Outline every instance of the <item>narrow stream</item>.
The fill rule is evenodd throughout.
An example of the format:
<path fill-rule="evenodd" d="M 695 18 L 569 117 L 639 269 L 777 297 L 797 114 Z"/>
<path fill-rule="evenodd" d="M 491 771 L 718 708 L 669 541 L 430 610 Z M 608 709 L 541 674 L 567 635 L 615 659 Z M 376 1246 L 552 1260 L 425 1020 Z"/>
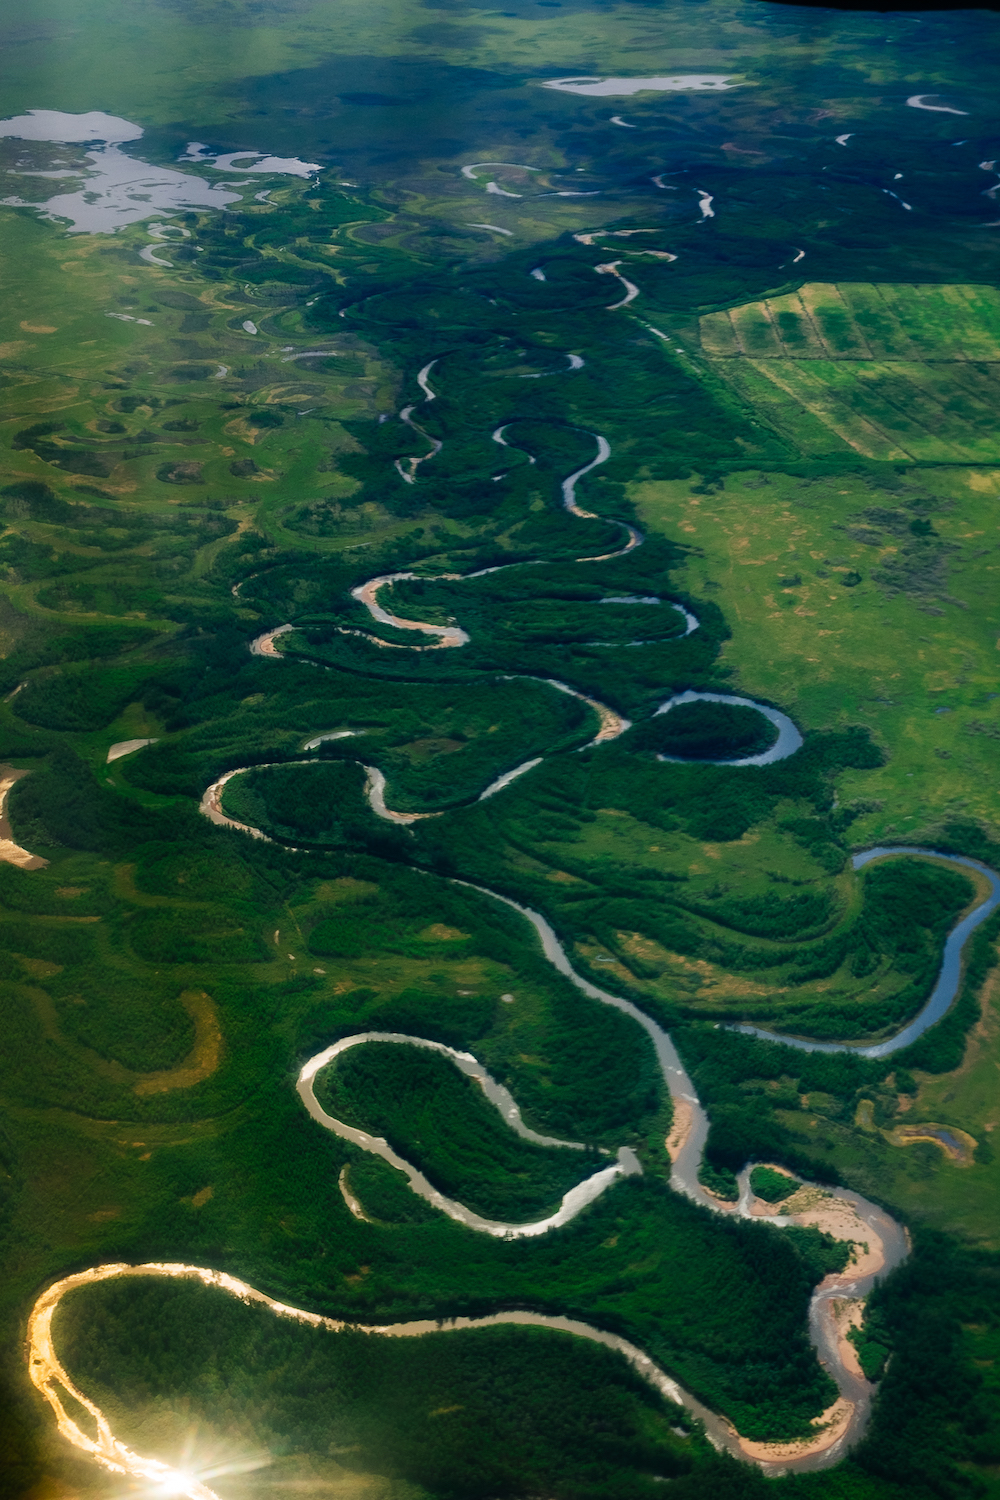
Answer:
<path fill-rule="evenodd" d="M 43 1291 L 33 1307 L 28 1328 L 29 1377 L 52 1408 L 61 1435 L 110 1471 L 154 1481 L 191 1500 L 220 1500 L 196 1474 L 182 1473 L 157 1460 L 137 1454 L 116 1438 L 104 1413 L 76 1388 L 58 1358 L 52 1341 L 51 1320 L 62 1297 L 75 1288 L 111 1278 L 146 1276 L 194 1279 L 293 1320 L 339 1332 L 352 1325 L 385 1336 L 419 1336 L 507 1324 L 544 1327 L 596 1342 L 619 1351 L 650 1385 L 701 1421 L 713 1446 L 754 1462 L 769 1475 L 826 1468 L 839 1461 L 864 1430 L 869 1415 L 872 1387 L 843 1364 L 832 1306 L 834 1299 L 865 1296 L 876 1280 L 901 1262 L 908 1250 L 902 1227 L 859 1195 L 838 1188 L 830 1194 L 852 1208 L 882 1245 L 882 1265 L 868 1276 L 828 1276 L 815 1290 L 809 1308 L 810 1336 L 822 1363 L 835 1378 L 844 1408 L 838 1423 L 796 1452 L 780 1446 L 772 1458 L 758 1445 L 747 1445 L 725 1418 L 709 1410 L 628 1340 L 577 1320 L 514 1309 L 478 1319 L 418 1320 L 391 1325 L 354 1325 L 283 1304 L 224 1272 L 177 1264 L 103 1265 L 66 1277 Z M 384 1140 L 353 1129 L 327 1115 L 315 1099 L 312 1081 L 319 1070 L 348 1048 L 373 1040 L 428 1047 L 447 1056 L 478 1082 L 510 1126 L 526 1138 L 575 1150 L 579 1145 L 539 1136 L 524 1126 L 512 1097 L 469 1055 L 426 1040 L 390 1033 L 364 1033 L 343 1039 L 310 1059 L 299 1072 L 298 1091 L 306 1109 L 321 1126 L 378 1155 L 406 1173 L 412 1188 L 448 1215 L 476 1231 L 507 1237 L 535 1235 L 567 1223 L 619 1177 L 642 1170 L 633 1154 L 623 1147 L 616 1163 L 593 1175 L 566 1194 L 556 1215 L 532 1225 L 503 1225 L 484 1219 L 438 1193 L 418 1171 L 392 1151 Z M 709 1123 L 669 1035 L 634 1004 L 601 989 L 575 972 L 550 924 L 541 915 L 500 894 L 464 881 L 455 881 L 519 912 L 535 929 L 549 962 L 587 995 L 632 1017 L 649 1035 L 673 1102 L 690 1112 L 690 1128 L 673 1164 L 670 1187 L 716 1213 L 746 1212 L 746 1173 L 740 1205 L 724 1205 L 702 1190 L 697 1178 Z M 93 1420 L 97 1437 L 88 1436 L 64 1407 L 65 1394 L 79 1402 Z M 773 1220 L 777 1232 L 788 1220 Z"/>
<path fill-rule="evenodd" d="M 830 1304 L 836 1298 L 865 1297 L 876 1280 L 898 1266 L 908 1253 L 904 1229 L 880 1209 L 849 1189 L 823 1189 L 832 1197 L 850 1205 L 883 1243 L 883 1266 L 865 1277 L 829 1276 L 814 1291 L 809 1310 L 810 1336 L 820 1359 L 837 1384 L 841 1396 L 852 1405 L 849 1423 L 833 1444 L 799 1456 L 756 1460 L 767 1473 L 799 1472 L 828 1467 L 841 1460 L 847 1448 L 859 1439 L 868 1421 L 872 1387 L 844 1366 Z M 498 893 L 465 881 L 454 881 L 502 903 L 523 915 L 534 927 L 548 961 L 586 995 L 631 1017 L 642 1027 L 653 1043 L 661 1072 L 675 1106 L 686 1106 L 692 1120 L 684 1142 L 674 1160 L 670 1180 L 671 1187 L 714 1213 L 746 1213 L 746 1173 L 741 1203 L 728 1206 L 704 1190 L 697 1179 L 710 1123 L 669 1034 L 636 1005 L 593 984 L 574 970 L 553 928 L 542 915 Z M 745 1460 L 748 1454 L 728 1421 L 693 1402 L 685 1392 L 683 1404 L 699 1416 L 713 1442 Z M 772 1226 L 779 1230 L 788 1220 L 777 1219 Z"/>

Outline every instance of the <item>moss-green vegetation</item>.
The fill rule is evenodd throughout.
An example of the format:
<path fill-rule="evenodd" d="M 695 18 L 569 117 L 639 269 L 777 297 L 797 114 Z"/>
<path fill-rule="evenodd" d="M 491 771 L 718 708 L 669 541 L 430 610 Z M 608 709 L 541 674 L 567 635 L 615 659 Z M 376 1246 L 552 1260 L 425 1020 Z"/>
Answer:
<path fill-rule="evenodd" d="M 582 703 L 541 683 L 490 682 L 464 686 L 459 700 L 425 692 L 408 683 L 387 702 L 383 690 L 345 675 L 318 684 L 300 670 L 293 682 L 275 681 L 279 693 L 268 701 L 276 740 L 294 751 L 303 739 L 293 726 L 303 724 L 301 703 L 293 690 L 304 678 L 312 692 L 318 730 L 336 718 L 360 725 L 349 741 L 328 743 L 320 754 L 347 756 L 377 763 L 387 776 L 386 803 L 396 811 L 433 811 L 475 798 L 498 773 L 542 754 L 552 746 L 585 739 L 596 727 L 593 713 Z M 337 823 L 359 780 L 352 767 L 328 765 L 260 770 L 228 783 L 223 803 L 234 816 L 289 838 L 341 843 L 346 840 Z M 205 734 L 189 736 L 185 745 L 205 765 L 218 764 L 219 736 L 230 727 L 234 754 L 239 745 L 255 758 L 260 746 L 249 741 L 246 713 L 210 720 Z M 139 785 L 156 786 L 159 767 L 176 763 L 180 746 L 167 746 L 138 763 L 126 774 Z M 253 676 L 274 681 L 274 666 Z M 377 833 L 378 823 L 369 818 L 368 834 Z M 283 707 L 285 723 L 274 722 Z M 259 730 L 259 713 L 251 716 Z"/>
<path fill-rule="evenodd" d="M 847 737 L 808 745 L 792 760 L 764 768 L 736 768 L 646 763 L 628 753 L 628 739 L 585 758 L 546 763 L 496 801 L 456 816 L 443 837 L 434 823 L 418 828 L 419 842 L 448 854 L 486 883 L 519 891 L 546 910 L 594 976 L 604 972 L 666 1017 L 681 1013 L 764 1020 L 804 1034 L 841 1038 L 889 1031 L 917 1009 L 936 977 L 942 937 L 974 895 L 970 882 L 952 870 L 924 861 L 886 861 L 856 874 L 844 868 L 852 810 L 830 808 L 826 779 L 814 773 L 823 756 L 861 758 L 872 750 L 863 740 Z M 781 803 L 781 793 L 800 791 L 811 798 Z"/>
<path fill-rule="evenodd" d="M 867 1310 L 862 1325 L 850 1328 L 847 1336 L 854 1345 L 865 1377 L 872 1382 L 880 1381 L 893 1346 L 892 1336 L 881 1308 L 877 1305 Z"/>
<path fill-rule="evenodd" d="M 753 1168 L 750 1174 L 750 1185 L 755 1196 L 771 1203 L 781 1202 L 795 1191 L 796 1183 L 786 1175 L 771 1168 L 760 1166 Z"/>
<path fill-rule="evenodd" d="M 399 1339 L 304 1329 L 200 1287 L 141 1284 L 100 1288 L 67 1302 L 59 1313 L 56 1337 L 89 1395 L 129 1409 L 122 1435 L 142 1432 L 155 1411 L 160 1439 L 171 1449 L 183 1442 L 180 1413 L 185 1407 L 212 1436 L 224 1433 L 229 1450 L 267 1454 L 266 1479 L 279 1482 L 305 1461 L 328 1484 L 349 1489 L 365 1480 L 368 1493 L 483 1497 L 515 1492 L 526 1481 L 551 1493 L 628 1500 L 649 1493 L 652 1475 L 675 1477 L 690 1473 L 705 1447 L 682 1431 L 680 1410 L 660 1400 L 617 1355 L 541 1329 L 487 1328 L 470 1335 Z M 136 1343 L 135 1328 L 156 1323 L 160 1347 Z M 212 1370 L 227 1371 L 220 1386 Z"/>
<path fill-rule="evenodd" d="M 917 1222 L 936 1227 L 949 1223 L 959 1226 L 965 1239 L 991 1252 L 999 1248 L 992 1200 L 998 1165 L 988 1137 L 995 1112 L 986 1070 L 996 1067 L 997 1032 L 995 948 L 1000 923 L 994 915 L 974 937 L 960 997 L 942 1022 L 889 1062 L 844 1055 L 792 1054 L 780 1046 L 695 1026 L 678 1030 L 677 1040 L 712 1119 L 706 1156 L 715 1168 L 738 1167 L 749 1158 L 780 1161 L 808 1177 L 845 1182 L 891 1203 Z M 893 1136 L 893 1126 L 925 1120 L 958 1124 L 983 1144 L 969 1161 L 953 1161 L 929 1141 L 902 1147 Z M 981 1012 L 983 1020 L 969 1036 Z"/>
<path fill-rule="evenodd" d="M 706 1158 L 699 1167 L 698 1180 L 709 1192 L 726 1202 L 736 1202 L 739 1197 L 739 1186 L 736 1174 L 726 1167 L 714 1165 Z"/>
<path fill-rule="evenodd" d="M 982 821 L 994 830 L 996 813 L 989 790 L 997 722 L 995 691 L 996 587 L 995 511 L 1000 480 L 992 469 L 936 468 L 819 474 L 746 471 L 703 493 L 685 483 L 639 486 L 635 492 L 640 517 L 648 525 L 683 537 L 699 550 L 686 563 L 685 576 L 691 596 L 724 602 L 732 637 L 723 647 L 723 661 L 732 668 L 729 690 L 780 703 L 804 730 L 863 724 L 886 752 L 882 766 L 844 772 L 839 799 L 859 812 L 850 836 L 859 845 L 899 840 L 972 850 L 970 831 L 949 836 L 949 827 Z M 846 590 L 839 581 L 855 570 L 862 582 Z"/>
<path fill-rule="evenodd" d="M 367 1217 L 378 1224 L 404 1227 L 416 1224 L 424 1224 L 436 1218 L 437 1211 L 418 1195 L 414 1194 L 405 1175 L 377 1157 L 362 1155 L 345 1168 L 347 1175 L 343 1180 L 347 1189 L 358 1201 Z"/>
<path fill-rule="evenodd" d="M 46 1112 L 71 1096 L 80 1121 L 69 1138 L 89 1189 L 74 1212 L 80 1242 L 98 1257 L 110 1234 L 129 1257 L 170 1252 L 211 1261 L 231 1242 L 230 1263 L 294 1300 L 321 1304 L 346 1316 L 384 1319 L 489 1307 L 517 1298 L 603 1320 L 646 1340 L 654 1306 L 658 1355 L 750 1429 L 791 1431 L 825 1401 L 825 1387 L 805 1344 L 802 1318 L 811 1275 L 789 1248 L 761 1255 L 763 1228 L 739 1225 L 726 1230 L 649 1178 L 615 1188 L 603 1205 L 525 1257 L 521 1246 L 490 1243 L 435 1216 L 420 1232 L 429 1238 L 393 1249 L 376 1228 L 351 1219 L 336 1187 L 339 1170 L 355 1154 L 308 1121 L 284 1080 L 295 1057 L 350 1028 L 411 1029 L 439 1011 L 451 1017 L 446 1040 L 470 1046 L 510 1085 L 533 1126 L 582 1137 L 631 1126 L 643 1116 L 608 1064 L 614 1062 L 630 1085 L 655 1076 L 644 1037 L 627 1020 L 559 985 L 528 942 L 524 924 L 500 907 L 425 876 L 370 864 L 361 870 L 416 900 L 423 898 L 444 929 L 426 921 L 426 960 L 379 950 L 354 960 L 301 963 L 301 934 L 342 896 L 337 881 L 293 874 L 292 860 L 251 846 L 254 865 L 246 866 L 231 835 L 217 871 L 220 889 L 252 882 L 260 931 L 280 939 L 270 960 L 239 974 L 222 957 L 193 967 L 216 1001 L 226 1045 L 218 1071 L 197 1085 L 151 1095 L 136 1091 L 134 1077 L 103 1071 L 54 1026 L 47 1033 L 41 985 L 3 984 L 18 1152 L 31 1134 L 32 1172 L 52 1135 Z M 111 884 L 109 867 L 85 855 L 58 855 L 52 872 L 8 874 L 10 889 L 57 904 L 97 899 L 103 923 L 117 924 L 130 912 L 173 912 L 178 925 L 198 911 L 208 852 L 194 846 L 185 860 L 170 847 L 150 843 L 134 869 Z M 741 1348 L 757 1350 L 750 1379 L 744 1353 L 733 1355 L 733 1317 L 722 1313 L 716 1334 L 699 1322 L 695 1341 L 686 1333 L 692 1306 L 722 1305 L 728 1281 L 743 1286 L 747 1315 Z M 770 1277 L 780 1278 L 787 1319 L 762 1367 L 756 1329 L 773 1297 Z M 66 1213 L 65 1192 L 49 1183 L 42 1220 L 20 1188 L 14 1202 L 23 1231 Z M 332 1217 L 337 1226 L 336 1269 L 323 1249 Z M 138 992 L 150 971 L 123 952 Z M 484 1008 L 481 997 L 509 989 L 516 1000 Z M 718 1281 L 712 1297 L 696 1289 L 690 1278 Z M 144 1204 L 140 1217 L 118 1218 L 127 1203 Z M 451 961 L 443 956 L 457 931 L 459 951 Z M 108 1128 L 87 1125 L 103 1116 L 117 1122 Z M 205 841 L 220 849 L 218 838 L 206 824 Z M 340 877 L 353 895 L 358 874 Z M 178 989 L 191 971 L 177 963 Z M 476 934 L 471 953 L 460 934 Z M 377 1268 L 358 1278 L 358 1264 Z"/>

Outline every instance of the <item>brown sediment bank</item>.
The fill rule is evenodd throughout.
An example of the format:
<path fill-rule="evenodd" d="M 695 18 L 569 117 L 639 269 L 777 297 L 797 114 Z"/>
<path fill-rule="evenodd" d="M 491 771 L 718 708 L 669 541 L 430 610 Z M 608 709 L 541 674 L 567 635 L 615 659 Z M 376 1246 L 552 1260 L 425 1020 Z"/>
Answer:
<path fill-rule="evenodd" d="M 619 737 L 629 727 L 629 721 L 609 707 L 594 699 L 583 697 L 583 701 L 587 703 L 598 715 L 600 722 L 599 732 L 592 743 L 602 743 Z"/>
<path fill-rule="evenodd" d="M 739 1206 L 738 1199 L 727 1199 L 712 1190 L 699 1181 L 699 1187 L 704 1196 L 711 1201 L 710 1206 L 714 1205 L 722 1212 L 737 1213 Z"/>
<path fill-rule="evenodd" d="M 358 1220 L 369 1223 L 379 1222 L 370 1218 L 364 1211 L 359 1201 L 349 1187 L 348 1174 L 348 1165 L 345 1164 L 339 1175 L 338 1184 L 340 1191 L 346 1205 L 353 1216 Z"/>
<path fill-rule="evenodd" d="M 241 767 L 227 772 L 207 788 L 200 803 L 199 811 L 217 825 L 232 827 L 265 842 L 271 842 L 262 831 L 231 818 L 223 811 L 222 800 L 224 789 L 229 780 L 249 769 L 269 769 L 269 765 L 259 767 Z M 293 762 L 290 764 L 303 764 L 303 762 Z"/>
<path fill-rule="evenodd" d="M 838 1335 L 838 1346 L 841 1362 L 850 1373 L 860 1378 L 864 1378 L 864 1373 L 861 1366 L 856 1347 L 848 1336 L 851 1329 L 861 1327 L 864 1314 L 864 1299 L 856 1298 L 832 1299 L 830 1307 L 831 1318 Z"/>
<path fill-rule="evenodd" d="M 281 659 L 281 653 L 274 645 L 275 639 L 281 635 L 294 630 L 294 626 L 290 624 L 285 624 L 256 638 L 250 644 L 249 649 L 252 654 Z"/>
<path fill-rule="evenodd" d="M 751 1200 L 748 1212 L 753 1217 L 767 1217 L 786 1214 L 788 1210 L 786 1206 L 790 1198 L 796 1195 L 800 1185 L 797 1179 L 789 1175 L 785 1169 L 775 1163 L 760 1163 L 759 1166 L 768 1171 L 786 1179 L 788 1183 L 788 1196 L 773 1202 L 753 1195 L 751 1186 Z"/>
<path fill-rule="evenodd" d="M 694 1117 L 691 1104 L 683 1099 L 673 1099 L 674 1120 L 671 1129 L 665 1140 L 665 1146 L 671 1161 L 676 1161 L 686 1142 L 692 1126 Z"/>
<path fill-rule="evenodd" d="M 47 867 L 48 861 L 20 847 L 14 840 L 7 808 L 9 793 L 16 782 L 24 776 L 31 773 L 26 769 L 21 769 L 2 764 L 0 768 L 0 861 L 12 864 L 27 870 Z"/>
<path fill-rule="evenodd" d="M 798 1183 L 789 1177 L 791 1191 L 789 1197 L 774 1204 L 757 1199 L 752 1200 L 749 1212 L 751 1216 L 761 1218 L 780 1217 L 802 1226 L 813 1226 L 837 1239 L 854 1245 L 853 1259 L 844 1273 L 827 1277 L 821 1285 L 826 1288 L 879 1272 L 885 1264 L 884 1245 L 880 1237 L 860 1216 L 852 1204 L 815 1185 Z M 764 1163 L 769 1171 L 783 1172 L 776 1164 Z"/>
<path fill-rule="evenodd" d="M 803 1186 L 781 1205 L 782 1214 L 800 1226 L 813 1226 L 839 1240 L 854 1244 L 853 1259 L 845 1271 L 827 1276 L 821 1284 L 821 1289 L 850 1284 L 860 1278 L 878 1273 L 885 1266 L 885 1246 L 879 1235 L 859 1215 L 851 1203 L 813 1186 Z"/>
<path fill-rule="evenodd" d="M 832 1446 L 841 1439 L 849 1427 L 854 1411 L 854 1404 L 843 1397 L 839 1398 L 811 1424 L 816 1431 L 815 1437 L 780 1443 L 755 1442 L 741 1437 L 732 1430 L 740 1451 L 749 1458 L 763 1463 L 774 1464 L 801 1459 L 819 1453 Z"/>

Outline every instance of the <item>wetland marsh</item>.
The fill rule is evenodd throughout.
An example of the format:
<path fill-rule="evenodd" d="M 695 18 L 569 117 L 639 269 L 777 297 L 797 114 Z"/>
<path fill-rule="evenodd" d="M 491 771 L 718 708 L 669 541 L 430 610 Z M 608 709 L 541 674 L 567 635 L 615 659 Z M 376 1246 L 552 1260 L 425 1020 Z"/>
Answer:
<path fill-rule="evenodd" d="M 667 1479 L 683 1500 L 749 1500 L 777 1481 L 793 1500 L 983 1500 L 996 1489 L 996 1153 L 997 613 L 995 135 L 991 12 L 864 13 L 768 3 L 451 6 L 153 4 L 124 23 L 119 6 L 0 21 L 10 60 L 0 124 L 0 391 L 0 791 L 0 990 L 8 1057 L 0 1098 L 4 1488 L 13 1495 L 124 1496 L 137 1476 L 196 1498 L 338 1492 L 387 1500 L 486 1500 L 494 1495 L 639 1500 Z"/>

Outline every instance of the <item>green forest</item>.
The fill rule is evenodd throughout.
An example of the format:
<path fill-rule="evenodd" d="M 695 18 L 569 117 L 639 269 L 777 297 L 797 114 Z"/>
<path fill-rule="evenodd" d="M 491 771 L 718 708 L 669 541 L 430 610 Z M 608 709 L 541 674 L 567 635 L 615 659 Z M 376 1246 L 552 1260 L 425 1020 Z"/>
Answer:
<path fill-rule="evenodd" d="M 725 760 L 754 755 L 769 748 L 778 737 L 775 726 L 753 709 L 729 704 L 702 702 L 682 704 L 644 723 L 633 738 L 636 746 L 673 757 L 708 760 Z"/>
<path fill-rule="evenodd" d="M 551 1215 L 567 1190 L 609 1163 L 595 1153 L 540 1147 L 515 1135 L 476 1084 L 438 1054 L 400 1045 L 374 1042 L 349 1051 L 317 1076 L 316 1095 L 325 1110 L 339 1120 L 385 1138 L 397 1153 L 421 1170 L 439 1191 L 485 1217 L 504 1222 L 525 1222 Z"/>

